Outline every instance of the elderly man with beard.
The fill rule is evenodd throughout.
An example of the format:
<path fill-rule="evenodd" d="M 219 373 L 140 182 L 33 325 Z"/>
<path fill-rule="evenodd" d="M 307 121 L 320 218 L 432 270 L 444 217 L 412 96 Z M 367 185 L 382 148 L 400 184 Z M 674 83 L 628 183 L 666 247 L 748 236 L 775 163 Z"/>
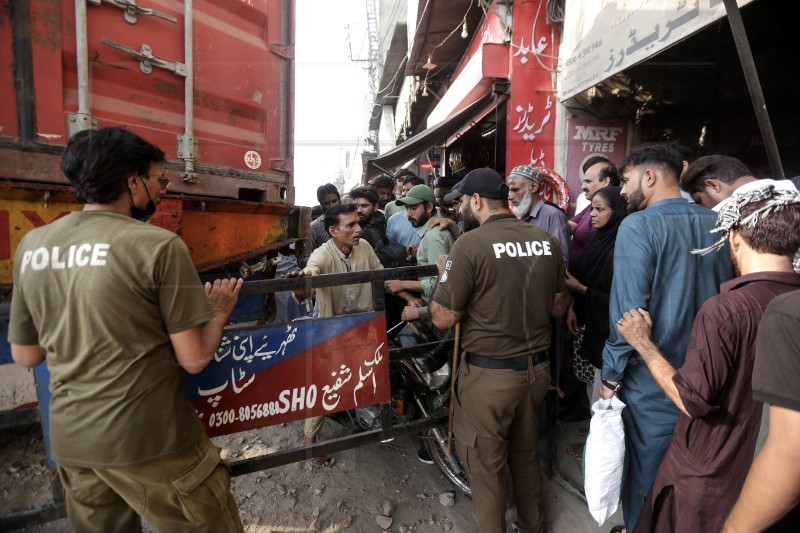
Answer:
<path fill-rule="evenodd" d="M 528 165 L 514 167 L 506 180 L 509 190 L 508 200 L 511 204 L 514 215 L 519 219 L 539 227 L 557 238 L 561 248 L 565 267 L 569 267 L 569 259 L 570 241 L 567 221 L 565 213 L 557 207 L 551 205 L 540 199 L 539 194 L 543 181 L 542 175 L 535 167 Z"/>
<path fill-rule="evenodd" d="M 658 385 L 680 410 L 674 436 L 660 465 L 654 482 L 636 526 L 636 531 L 720 531 L 742 485 L 752 460 L 761 421 L 762 405 L 753 398 L 752 376 L 754 365 L 757 328 L 767 306 L 777 295 L 800 289 L 800 275 L 794 271 L 792 260 L 800 245 L 800 195 L 795 191 L 777 191 L 770 184 L 754 190 L 735 194 L 722 206 L 715 231 L 724 233 L 716 245 L 699 253 L 713 252 L 728 241 L 736 278 L 722 284 L 720 293 L 702 304 L 695 320 L 684 364 L 678 369 L 667 361 L 650 335 L 651 315 L 644 309 L 631 309 L 617 326 L 617 330 L 641 357 Z"/>
<path fill-rule="evenodd" d="M 561 209 L 542 200 L 539 195 L 544 178 L 537 168 L 529 165 L 522 165 L 514 168 L 507 178 L 509 193 L 508 197 L 512 211 L 517 218 L 530 224 L 537 226 L 558 239 L 565 268 L 569 268 L 570 248 L 569 230 L 566 215 Z M 584 386 L 578 386 L 577 379 L 570 379 L 571 373 L 561 373 L 560 369 L 564 361 L 567 342 L 566 322 L 562 319 L 555 319 L 551 322 L 553 327 L 552 342 L 550 349 L 552 381 L 555 387 L 563 394 L 563 398 L 557 401 L 552 397 L 549 401 L 548 411 L 555 410 L 559 418 L 566 421 L 575 421 L 586 420 L 590 416 L 588 395 Z"/>
<path fill-rule="evenodd" d="M 671 366 L 678 368 L 683 365 L 693 323 L 699 308 L 708 299 L 718 293 L 720 284 L 731 278 L 731 265 L 728 253 L 695 256 L 690 251 L 714 245 L 715 237 L 711 232 L 718 218 L 713 211 L 688 202 L 680 195 L 679 180 L 682 163 L 679 155 L 665 143 L 636 148 L 623 162 L 620 168 L 622 191 L 630 214 L 619 226 L 614 255 L 614 270 L 609 309 L 610 321 L 616 322 L 630 309 L 643 308 L 653 316 L 652 337 Z M 622 412 L 629 463 L 622 496 L 624 519 L 628 532 L 633 530 L 667 447 L 672 439 L 679 412 L 678 407 L 659 387 L 642 359 L 613 326 L 603 352 L 601 397 L 609 399 L 615 392 L 627 406 Z"/>
<path fill-rule="evenodd" d="M 435 210 L 435 195 L 433 190 L 425 185 L 416 185 L 409 190 L 406 196 L 395 202 L 399 205 L 405 205 L 406 215 L 413 228 L 417 228 L 417 234 L 420 239 L 416 255 L 418 266 L 435 265 L 439 256 L 448 254 L 454 242 L 451 233 L 437 226 L 430 227 L 428 223 Z M 423 301 L 428 304 L 436 286 L 436 275 L 415 280 L 389 280 L 385 282 L 386 291 L 392 294 L 397 294 L 403 291 L 408 291 L 421 293 Z M 403 320 L 408 321 L 420 319 L 426 321 L 429 317 L 427 307 L 419 307 L 412 305 L 405 308 L 402 316 Z"/>

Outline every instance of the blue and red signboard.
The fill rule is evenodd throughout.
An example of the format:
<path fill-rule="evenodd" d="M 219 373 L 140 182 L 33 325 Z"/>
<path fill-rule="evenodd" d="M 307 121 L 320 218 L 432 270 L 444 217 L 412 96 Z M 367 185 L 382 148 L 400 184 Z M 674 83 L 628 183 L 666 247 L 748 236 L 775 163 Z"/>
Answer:
<path fill-rule="evenodd" d="M 288 324 L 226 330 L 218 350 L 209 365 L 199 374 L 185 376 L 185 396 L 193 404 L 210 437 L 263 427 L 391 401 L 385 315 L 377 311 L 329 318 L 296 321 Z M 46 447 L 49 455 L 49 372 L 44 362 L 34 370 Z M 4 336 L 0 341 L 0 354 L 9 352 Z"/>
<path fill-rule="evenodd" d="M 198 374 L 185 376 L 186 397 L 193 405 L 211 437 L 390 401 L 390 395 L 385 318 L 384 313 L 362 313 L 337 317 L 298 321 L 285 325 L 248 328 L 226 331 L 218 350 L 208 367 Z"/>

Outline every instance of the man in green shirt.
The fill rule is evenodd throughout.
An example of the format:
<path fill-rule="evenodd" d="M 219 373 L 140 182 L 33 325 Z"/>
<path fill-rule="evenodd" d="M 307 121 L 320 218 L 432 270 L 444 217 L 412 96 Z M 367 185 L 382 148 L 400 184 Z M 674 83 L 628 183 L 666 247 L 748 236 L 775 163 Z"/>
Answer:
<path fill-rule="evenodd" d="M 46 360 L 51 377 L 50 431 L 52 456 L 64 487 L 69 522 L 75 531 L 140 531 L 140 514 L 159 531 L 243 531 L 230 490 L 230 474 L 183 393 L 183 372 L 198 373 L 208 364 L 218 347 L 224 326 L 236 304 L 242 281 L 218 280 L 203 287 L 193 266 L 186 245 L 173 233 L 137 220 L 150 217 L 170 181 L 162 174 L 163 151 L 123 128 L 108 128 L 73 136 L 61 165 L 85 208 L 29 233 L 20 242 L 14 261 L 14 288 L 8 337 L 15 362 L 30 369 Z"/>
<path fill-rule="evenodd" d="M 451 233 L 436 226 L 430 228 L 428 222 L 435 212 L 436 202 L 434 191 L 426 185 L 416 185 L 409 190 L 406 196 L 394 203 L 405 206 L 407 217 L 413 227 L 417 229 L 417 235 L 421 238 L 416 255 L 418 266 L 434 265 L 440 255 L 447 255 L 454 242 Z M 414 280 L 386 280 L 385 285 L 386 291 L 392 294 L 398 294 L 403 291 L 408 291 L 420 293 L 425 304 L 429 303 L 436 286 L 436 276 L 430 276 Z M 403 310 L 403 320 L 407 321 L 420 319 L 428 320 L 427 307 L 410 305 Z"/>

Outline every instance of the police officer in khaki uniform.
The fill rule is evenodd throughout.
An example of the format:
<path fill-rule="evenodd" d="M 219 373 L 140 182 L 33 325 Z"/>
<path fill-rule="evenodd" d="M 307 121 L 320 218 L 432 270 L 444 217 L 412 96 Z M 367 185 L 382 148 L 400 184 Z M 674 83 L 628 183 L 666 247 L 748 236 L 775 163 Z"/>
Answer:
<path fill-rule="evenodd" d="M 561 249 L 556 238 L 535 226 L 518 221 L 507 209 L 508 188 L 501 176 L 493 170 L 485 168 L 471 171 L 460 184 L 460 213 L 467 232 L 457 240 L 440 270 L 439 284 L 429 307 L 434 326 L 444 330 L 461 320 L 463 357 L 459 372 L 454 419 L 456 450 L 469 476 L 478 531 L 482 533 L 501 533 L 506 531 L 506 465 L 510 466 L 520 528 L 527 533 L 540 532 L 545 529 L 540 507 L 541 480 L 538 451 L 538 411 L 549 385 L 550 375 L 547 351 L 550 344 L 550 316 L 564 316 L 569 302 Z"/>
<path fill-rule="evenodd" d="M 52 394 L 49 410 L 50 451 L 65 491 L 67 515 L 74 532 L 141 532 L 141 514 L 156 531 L 175 533 L 244 532 L 230 488 L 230 473 L 189 402 L 184 397 L 184 372 L 199 373 L 213 358 L 242 286 L 242 280 L 217 280 L 202 286 L 186 245 L 174 233 L 141 221 L 152 216 L 170 181 L 163 174 L 164 151 L 124 128 L 116 127 L 78 133 L 71 138 L 61 165 L 84 208 L 24 235 L 14 259 L 14 287 L 8 336 L 14 361 L 30 369 L 46 360 Z"/>

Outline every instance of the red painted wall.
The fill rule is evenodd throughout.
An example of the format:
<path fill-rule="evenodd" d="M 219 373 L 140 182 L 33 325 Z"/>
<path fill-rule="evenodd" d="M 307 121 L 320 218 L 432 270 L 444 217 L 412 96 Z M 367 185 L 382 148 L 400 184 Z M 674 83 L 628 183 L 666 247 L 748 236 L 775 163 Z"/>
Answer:
<path fill-rule="evenodd" d="M 553 74 L 550 70 L 555 68 L 560 36 L 558 27 L 546 23 L 546 0 L 514 1 L 512 39 L 511 94 L 507 109 L 506 171 L 510 171 L 515 166 L 527 164 L 554 168 L 554 136 L 556 105 Z M 540 52 L 538 58 L 535 51 Z"/>

